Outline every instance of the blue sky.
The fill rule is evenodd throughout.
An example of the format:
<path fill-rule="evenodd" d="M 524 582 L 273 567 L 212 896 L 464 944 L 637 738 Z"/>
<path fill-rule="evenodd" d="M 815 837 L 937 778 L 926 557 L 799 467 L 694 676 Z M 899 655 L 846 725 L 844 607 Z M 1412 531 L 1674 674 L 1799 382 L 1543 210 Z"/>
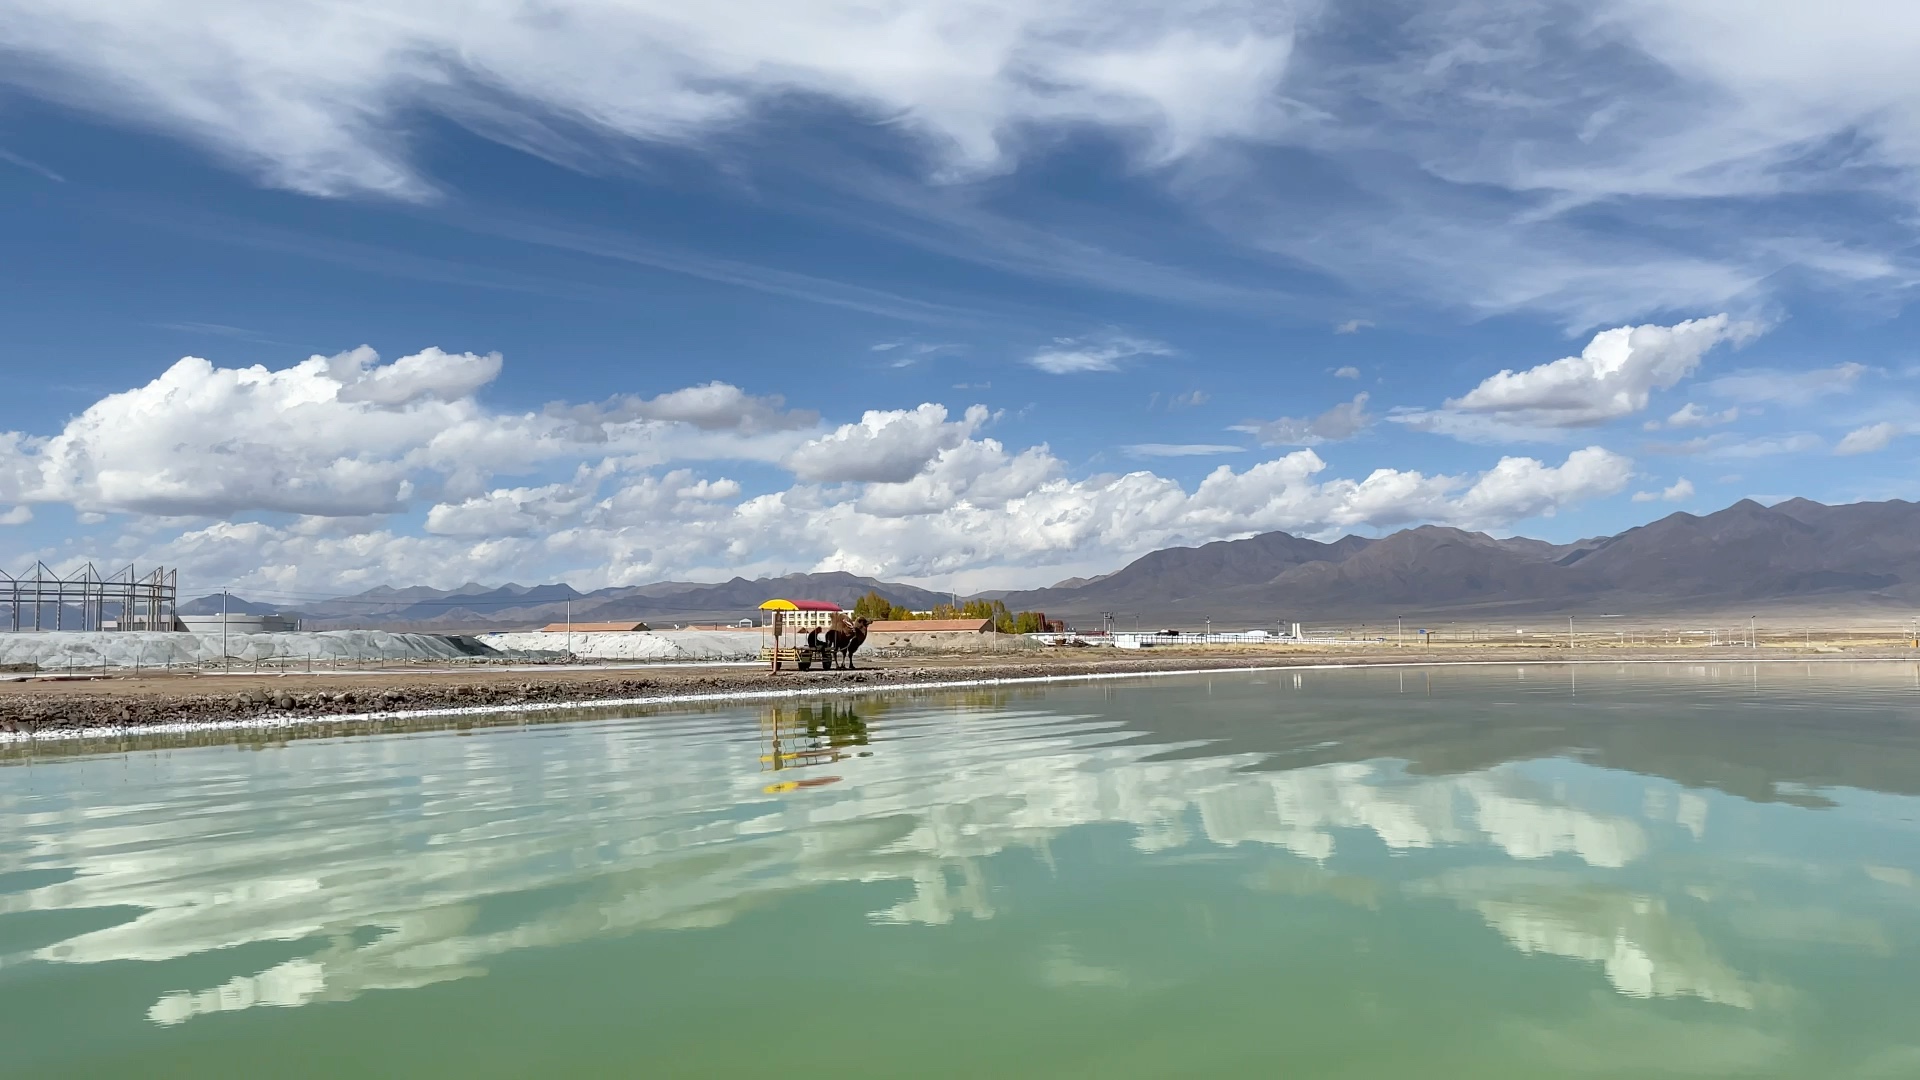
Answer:
<path fill-rule="evenodd" d="M 1920 359 L 1911 343 L 1920 144 L 1920 16 L 1903 4 L 1624 0 L 1578 5 L 1469 2 L 1371 7 L 1364 18 L 1320 3 L 739 0 L 698 13 L 656 0 L 480 4 L 458 15 L 425 0 L 87 6 L 11 0 L 0 26 L 0 318 L 0 560 L 180 565 L 191 586 L 304 596 L 383 584 L 566 579 L 582 587 L 825 568 L 974 589 L 1108 571 L 1143 551 L 1279 528 L 1322 537 L 1430 522 L 1565 540 L 1745 498 L 1913 499 Z"/>

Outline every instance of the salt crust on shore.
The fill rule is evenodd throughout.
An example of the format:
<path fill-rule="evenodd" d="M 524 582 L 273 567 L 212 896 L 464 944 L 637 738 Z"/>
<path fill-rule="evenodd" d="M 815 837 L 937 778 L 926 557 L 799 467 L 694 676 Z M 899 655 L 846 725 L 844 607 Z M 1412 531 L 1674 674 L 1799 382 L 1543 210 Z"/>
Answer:
<path fill-rule="evenodd" d="M 757 658 L 763 641 L 758 633 L 739 631 L 687 631 L 540 633 L 536 632 L 513 632 L 479 635 L 475 640 L 495 650 L 508 653 L 559 654 L 568 651 L 580 659 L 614 660 L 748 660 Z"/>
<path fill-rule="evenodd" d="M 35 633 L 0 633 L 0 664 L 35 664 L 44 670 L 152 667 L 200 664 L 222 660 L 222 634 L 152 631 L 95 632 L 61 631 Z M 275 659 L 422 661 L 460 660 L 488 656 L 490 651 L 473 645 L 472 641 L 440 635 L 363 630 L 226 634 L 225 654 L 238 662 Z"/>
<path fill-rule="evenodd" d="M 1339 670 L 1484 667 L 1584 667 L 1699 664 L 1695 659 L 1616 659 L 1612 660 L 1566 660 L 1521 664 L 1510 661 L 1468 661 L 1208 667 L 1126 672 L 1105 672 L 886 684 L 822 685 L 789 689 L 670 694 L 617 699 L 524 703 L 372 712 L 322 716 L 268 715 L 239 720 L 0 733 L 0 746 L 34 743 L 96 741 L 156 735 L 190 734 L 213 731 L 270 731 L 346 724 L 588 709 L 608 709 L 909 692 L 936 692 L 956 689 L 1184 676 Z M 1758 665 L 1803 664 L 1915 663 L 1911 658 L 1786 658 L 1741 660 L 1737 663 Z"/>
<path fill-rule="evenodd" d="M 759 634 L 721 631 L 672 631 L 625 633 L 502 633 L 468 637 L 369 630 L 228 634 L 224 652 L 237 663 L 277 659 L 352 660 L 393 662 L 466 660 L 518 656 L 562 656 L 569 648 L 576 658 L 604 660 L 745 660 L 757 658 L 761 643 Z M 221 634 L 144 631 L 110 632 L 59 631 L 0 635 L 0 665 L 34 664 L 45 670 L 187 666 L 218 661 L 223 657 Z"/>

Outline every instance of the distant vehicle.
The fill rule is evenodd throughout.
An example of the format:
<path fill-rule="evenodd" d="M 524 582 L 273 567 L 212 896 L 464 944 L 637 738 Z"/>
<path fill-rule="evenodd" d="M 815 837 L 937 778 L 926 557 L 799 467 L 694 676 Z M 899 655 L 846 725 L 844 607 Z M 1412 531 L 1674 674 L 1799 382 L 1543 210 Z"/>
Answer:
<path fill-rule="evenodd" d="M 1178 636 L 1180 631 L 1169 629 L 1164 629 L 1159 631 L 1157 636 Z"/>

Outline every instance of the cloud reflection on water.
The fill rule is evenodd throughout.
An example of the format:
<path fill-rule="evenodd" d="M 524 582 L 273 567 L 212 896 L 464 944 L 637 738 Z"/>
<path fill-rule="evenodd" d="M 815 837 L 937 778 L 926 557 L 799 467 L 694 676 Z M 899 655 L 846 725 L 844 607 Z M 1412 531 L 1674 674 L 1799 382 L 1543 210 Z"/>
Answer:
<path fill-rule="evenodd" d="M 0 853 L 0 871 L 71 866 L 72 879 L 0 897 L 0 913 L 135 906 L 137 917 L 33 950 L 32 960 L 79 965 L 201 957 L 247 943 L 284 942 L 299 954 L 262 971 L 164 994 L 147 1015 L 165 1026 L 210 1013 L 331 1001 L 485 975 L 488 963 L 510 953 L 656 930 L 716 927 L 803 890 L 857 882 L 897 897 L 866 912 L 871 923 L 932 926 L 999 915 L 992 859 L 1022 849 L 1043 858 L 1068 830 L 1101 825 L 1131 828 L 1133 848 L 1149 859 L 1194 846 L 1275 848 L 1307 861 L 1253 880 L 1263 890 L 1301 896 L 1320 888 L 1299 874 L 1329 873 L 1328 893 L 1377 908 L 1381 886 L 1326 870 L 1349 844 L 1404 853 L 1448 847 L 1508 861 L 1409 884 L 1409 896 L 1447 900 L 1473 912 L 1513 948 L 1597 964 L 1614 990 L 1631 997 L 1686 997 L 1749 1009 L 1757 986 L 1719 959 L 1700 933 L 1656 898 L 1593 882 L 1645 859 L 1654 842 L 1644 823 L 1583 805 L 1506 764 L 1454 776 L 1411 776 L 1393 761 L 1347 762 L 1256 772 L 1261 754 L 1168 757 L 1168 744 L 1138 744 L 1106 718 L 994 706 L 897 709 L 871 743 L 855 711 L 884 706 L 845 704 L 437 736 L 302 743 L 267 753 L 203 751 L 130 764 L 120 785 L 0 794 L 0 835 L 31 838 L 23 850 Z M 798 790 L 770 787 L 767 769 L 800 745 L 847 782 Z M 1649 796 L 1642 816 L 1702 835 L 1708 810 L 1697 794 Z M 1063 950 L 1045 963 L 1046 978 L 1075 986 L 1118 977 Z M 482 904 L 509 895 L 537 904 L 533 913 L 505 927 L 479 918 Z M 98 760 L 65 763 L 80 779 L 112 766 Z M 782 723 L 788 738 L 767 752 Z"/>

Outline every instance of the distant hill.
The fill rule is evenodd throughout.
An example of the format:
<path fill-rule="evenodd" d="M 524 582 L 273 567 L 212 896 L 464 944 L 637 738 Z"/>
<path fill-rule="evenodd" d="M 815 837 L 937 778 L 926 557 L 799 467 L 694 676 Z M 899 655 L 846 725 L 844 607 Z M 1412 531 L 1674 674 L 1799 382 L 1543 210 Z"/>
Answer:
<path fill-rule="evenodd" d="M 223 609 L 223 598 L 226 613 L 250 615 L 296 614 L 285 607 L 262 603 L 249 602 L 238 596 L 213 594 L 178 603 L 176 610 L 178 615 L 220 615 Z"/>
<path fill-rule="evenodd" d="M 1408 616 L 1463 619 L 1551 612 L 1639 613 L 1729 611 L 1749 606 L 1863 606 L 1910 611 L 1920 604 L 1920 504 L 1898 501 L 1828 505 L 1797 498 L 1770 508 L 1748 500 L 1703 517 L 1680 512 L 1622 533 L 1564 544 L 1423 525 L 1376 539 L 1350 536 L 1326 543 L 1281 532 L 1151 552 L 1106 575 L 1069 579 L 1044 589 L 977 594 L 1089 627 L 1110 611 L 1123 626 L 1150 624 L 1193 627 L 1211 619 L 1215 628 Z M 710 583 L 662 582 L 581 593 L 564 584 L 382 588 L 309 605 L 299 614 L 310 628 L 365 626 L 468 631 L 532 627 L 571 617 L 581 621 L 643 620 L 655 626 L 738 620 L 773 596 L 830 600 L 846 606 L 870 590 L 909 608 L 926 609 L 950 599 L 947 593 L 838 572 Z M 217 613 L 217 595 L 182 604 L 182 613 Z M 233 597 L 228 610 L 263 614 L 283 610 Z"/>
<path fill-rule="evenodd" d="M 1679 513 L 1620 534 L 1557 545 L 1522 537 L 1502 538 L 1432 526 L 1407 529 L 1375 541 L 1351 536 L 1327 545 L 1278 532 L 1197 547 L 1157 550 L 1100 579 L 1001 595 L 1007 604 L 1092 626 L 1103 612 L 1154 622 L 1268 625 L 1398 615 L 1517 615 L 1547 611 L 1633 613 L 1727 609 L 1754 604 L 1841 604 L 1892 607 L 1920 605 L 1920 504 L 1898 501 L 1829 506 L 1799 498 L 1770 508 L 1748 500 L 1705 517 Z"/>
<path fill-rule="evenodd" d="M 922 611 L 949 600 L 949 594 L 838 572 L 750 580 L 738 577 L 723 583 L 666 582 L 582 592 L 564 584 L 484 586 L 472 584 L 448 591 L 419 586 L 400 588 L 384 587 L 307 605 L 301 616 L 306 628 L 376 627 L 399 630 L 454 630 L 511 629 L 541 626 L 567 618 L 570 601 L 572 618 L 577 621 L 643 620 L 657 627 L 696 622 L 730 622 L 752 615 L 762 601 L 777 596 L 834 601 L 850 608 L 858 597 L 876 590 L 892 602 Z M 254 604 L 262 613 L 276 609 Z"/>

